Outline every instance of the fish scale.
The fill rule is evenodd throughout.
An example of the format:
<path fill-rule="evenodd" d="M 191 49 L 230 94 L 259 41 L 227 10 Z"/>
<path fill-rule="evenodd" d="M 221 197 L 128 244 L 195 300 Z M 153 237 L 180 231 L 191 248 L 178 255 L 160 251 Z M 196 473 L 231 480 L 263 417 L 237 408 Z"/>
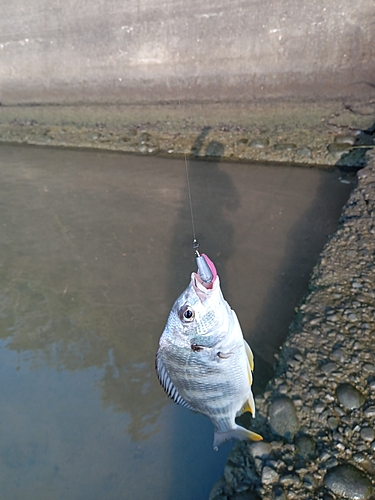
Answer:
<path fill-rule="evenodd" d="M 220 289 L 220 281 L 212 262 L 205 256 L 208 261 L 213 277 L 212 283 L 203 283 L 198 273 L 192 273 L 189 285 L 175 302 L 168 317 L 167 323 L 159 341 L 159 347 L 156 357 L 156 367 L 159 380 L 169 396 L 177 403 L 199 412 L 210 418 L 215 428 L 214 448 L 226 440 L 232 438 L 258 440 L 263 439 L 260 435 L 240 426 L 235 421 L 235 417 L 248 410 L 255 416 L 255 405 L 251 389 L 253 361 L 253 356 L 250 348 L 244 339 L 236 314 L 225 300 Z"/>

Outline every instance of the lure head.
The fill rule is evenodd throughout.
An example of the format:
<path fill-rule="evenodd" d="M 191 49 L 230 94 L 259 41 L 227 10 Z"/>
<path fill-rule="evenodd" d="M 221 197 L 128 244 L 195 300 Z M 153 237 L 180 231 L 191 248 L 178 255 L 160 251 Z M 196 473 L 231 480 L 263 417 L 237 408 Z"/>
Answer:
<path fill-rule="evenodd" d="M 208 289 L 212 289 L 214 283 L 217 277 L 217 274 L 215 266 L 212 261 L 208 257 L 208 256 L 204 254 L 200 255 L 197 249 L 196 251 L 196 261 L 198 269 L 198 274 L 201 281 L 204 286 Z"/>

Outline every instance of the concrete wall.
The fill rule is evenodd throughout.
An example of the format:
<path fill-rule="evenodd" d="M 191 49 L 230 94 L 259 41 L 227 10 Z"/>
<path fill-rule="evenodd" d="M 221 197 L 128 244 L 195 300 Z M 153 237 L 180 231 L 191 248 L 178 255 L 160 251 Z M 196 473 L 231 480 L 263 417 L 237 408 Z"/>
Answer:
<path fill-rule="evenodd" d="M 322 97 L 375 95 L 375 0 L 113 0 L 0 0 L 0 98 L 2 103 L 134 102 L 185 99 L 245 99 L 284 96 Z"/>

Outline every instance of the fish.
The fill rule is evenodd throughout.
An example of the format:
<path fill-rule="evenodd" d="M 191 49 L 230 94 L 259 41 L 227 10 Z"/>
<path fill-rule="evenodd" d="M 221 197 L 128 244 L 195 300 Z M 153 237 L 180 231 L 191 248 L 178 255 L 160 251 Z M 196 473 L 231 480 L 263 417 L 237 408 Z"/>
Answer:
<path fill-rule="evenodd" d="M 245 340 L 236 314 L 224 298 L 220 286 L 220 280 L 213 262 L 206 255 L 197 253 L 198 272 L 191 273 L 190 283 L 174 303 L 159 341 L 155 364 L 158 378 L 167 395 L 178 404 L 207 416 L 214 424 L 214 449 L 227 440 L 233 439 L 258 441 L 264 439 L 260 435 L 237 424 L 235 418 L 248 411 L 255 417 L 255 404 L 251 387 L 253 379 L 254 359 L 250 346 Z"/>

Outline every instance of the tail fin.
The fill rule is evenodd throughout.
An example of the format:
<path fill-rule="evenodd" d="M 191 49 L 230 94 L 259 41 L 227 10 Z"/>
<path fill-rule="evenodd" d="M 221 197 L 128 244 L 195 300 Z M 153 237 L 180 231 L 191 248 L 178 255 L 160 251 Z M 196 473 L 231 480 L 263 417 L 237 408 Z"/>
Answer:
<path fill-rule="evenodd" d="M 263 440 L 262 436 L 247 429 L 238 425 L 237 424 L 234 428 L 224 432 L 219 432 L 215 431 L 214 437 L 214 441 L 213 446 L 215 451 L 218 451 L 218 446 L 226 441 L 231 439 L 246 440 L 258 441 Z"/>

